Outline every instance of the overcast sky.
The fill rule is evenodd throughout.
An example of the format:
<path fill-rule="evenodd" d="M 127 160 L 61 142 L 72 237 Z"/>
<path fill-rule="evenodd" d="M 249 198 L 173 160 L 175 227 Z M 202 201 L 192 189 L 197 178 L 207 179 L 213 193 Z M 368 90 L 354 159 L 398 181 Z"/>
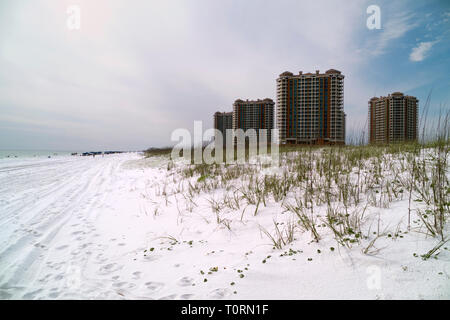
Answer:
<path fill-rule="evenodd" d="M 234 99 L 276 98 L 276 78 L 284 71 L 322 72 L 331 68 L 341 70 L 344 75 L 344 103 L 349 134 L 365 125 L 367 116 L 367 102 L 370 98 L 398 91 L 417 96 L 422 107 L 431 88 L 433 110 L 450 107 L 450 1 L 331 1 L 197 0 L 175 1 L 53 0 L 0 0 L 0 149 L 90 150 L 115 149 L 127 150 L 175 144 L 169 138 L 175 128 L 193 129 L 193 120 L 202 120 L 206 129 L 212 126 L 212 116 L 215 111 L 231 111 Z M 369 30 L 366 25 L 368 5 L 377 4 L 381 10 L 381 29 Z M 70 30 L 67 25 L 69 5 L 77 5 L 81 10 L 80 29 Z"/>

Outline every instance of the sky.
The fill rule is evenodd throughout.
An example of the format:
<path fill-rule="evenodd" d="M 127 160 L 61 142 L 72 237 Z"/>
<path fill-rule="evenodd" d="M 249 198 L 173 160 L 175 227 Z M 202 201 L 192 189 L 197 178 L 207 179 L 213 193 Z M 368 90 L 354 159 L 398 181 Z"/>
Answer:
<path fill-rule="evenodd" d="M 214 111 L 231 111 L 235 99 L 276 98 L 276 78 L 284 71 L 323 72 L 332 68 L 344 73 L 344 109 L 347 115 L 347 139 L 366 126 L 368 100 L 374 96 L 383 96 L 396 91 L 418 97 L 421 110 L 431 91 L 430 116 L 450 107 L 450 2 L 443 0 L 413 1 L 317 0 L 313 1 L 219 0 L 128 1 L 122 0 L 0 0 L 0 149 L 63 150 L 135 150 L 173 145 L 170 134 L 177 128 L 193 129 L 195 120 L 203 120 L 203 130 L 212 127 Z M 373 14 L 366 11 L 371 4 L 380 7 L 380 29 L 368 29 L 366 20 Z M 80 10 L 79 28 L 73 28 L 74 12 L 69 10 L 74 5 Z"/>

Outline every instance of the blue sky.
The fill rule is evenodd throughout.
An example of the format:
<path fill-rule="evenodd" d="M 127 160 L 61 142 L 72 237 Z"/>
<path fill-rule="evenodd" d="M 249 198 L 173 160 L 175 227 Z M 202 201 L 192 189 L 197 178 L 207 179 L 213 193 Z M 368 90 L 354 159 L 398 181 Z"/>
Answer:
<path fill-rule="evenodd" d="M 328 0 L 308 1 L 227 0 L 219 1 L 197 0 L 174 1 L 74 0 L 2 0 L 0 6 L 0 149 L 44 149 L 67 150 L 110 149 L 141 149 L 152 146 L 171 145 L 170 134 L 176 128 L 193 129 L 193 120 L 202 120 L 205 128 L 212 126 L 213 112 L 230 110 L 234 99 L 275 98 L 275 78 L 284 71 L 324 71 L 331 68 L 341 70 L 345 76 L 344 104 L 347 115 L 347 131 L 349 136 L 364 126 L 367 116 L 367 102 L 370 97 L 384 95 L 397 91 L 417 96 L 422 108 L 428 94 L 432 90 L 431 113 L 436 114 L 440 108 L 449 109 L 450 100 L 450 3 L 446 1 L 361 1 Z M 368 5 L 379 5 L 381 12 L 381 30 L 369 30 L 366 26 Z M 67 6 L 76 4 L 81 10 L 81 29 L 72 31 L 67 28 Z"/>

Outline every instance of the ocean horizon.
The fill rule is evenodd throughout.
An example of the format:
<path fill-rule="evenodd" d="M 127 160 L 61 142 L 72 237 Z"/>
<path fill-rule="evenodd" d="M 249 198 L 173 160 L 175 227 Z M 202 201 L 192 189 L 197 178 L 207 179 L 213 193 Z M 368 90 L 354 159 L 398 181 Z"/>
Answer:
<path fill-rule="evenodd" d="M 76 152 L 79 153 L 83 151 L 72 151 L 50 150 L 0 150 L 0 159 L 23 158 L 42 158 L 50 156 L 50 157 L 59 156 L 63 156 L 72 155 L 70 154 Z"/>

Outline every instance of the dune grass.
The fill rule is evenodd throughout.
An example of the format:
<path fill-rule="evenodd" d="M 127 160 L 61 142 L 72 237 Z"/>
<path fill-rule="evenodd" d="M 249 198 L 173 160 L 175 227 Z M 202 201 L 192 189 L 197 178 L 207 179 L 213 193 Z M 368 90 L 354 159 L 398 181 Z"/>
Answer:
<path fill-rule="evenodd" d="M 281 248 L 293 241 L 295 233 L 309 233 L 313 241 L 320 242 L 324 233 L 331 233 L 338 244 L 349 248 L 361 244 L 363 253 L 370 254 L 376 252 L 375 243 L 380 238 L 389 237 L 390 233 L 385 230 L 370 232 L 364 229 L 368 210 L 375 208 L 389 208 L 394 201 L 407 200 L 407 229 L 426 234 L 442 242 L 448 241 L 446 227 L 450 213 L 450 187 L 448 167 L 450 139 L 447 114 L 440 122 L 433 138 L 421 143 L 416 141 L 393 143 L 385 145 L 311 146 L 279 146 L 279 166 L 273 171 L 265 162 L 257 160 L 251 163 L 178 164 L 169 160 L 167 170 L 173 173 L 178 187 L 162 191 L 166 198 L 172 194 L 181 193 L 191 212 L 198 198 L 206 195 L 215 221 L 229 230 L 233 229 L 233 218 L 223 218 L 224 213 L 236 212 L 236 220 L 242 221 L 246 215 L 258 216 L 264 207 L 274 205 L 290 215 L 289 225 L 281 229 L 275 220 L 272 233 L 262 227 L 262 231 L 276 248 Z M 147 156 L 170 154 L 169 149 L 147 151 Z M 219 197 L 208 196 L 219 190 L 223 191 Z"/>

